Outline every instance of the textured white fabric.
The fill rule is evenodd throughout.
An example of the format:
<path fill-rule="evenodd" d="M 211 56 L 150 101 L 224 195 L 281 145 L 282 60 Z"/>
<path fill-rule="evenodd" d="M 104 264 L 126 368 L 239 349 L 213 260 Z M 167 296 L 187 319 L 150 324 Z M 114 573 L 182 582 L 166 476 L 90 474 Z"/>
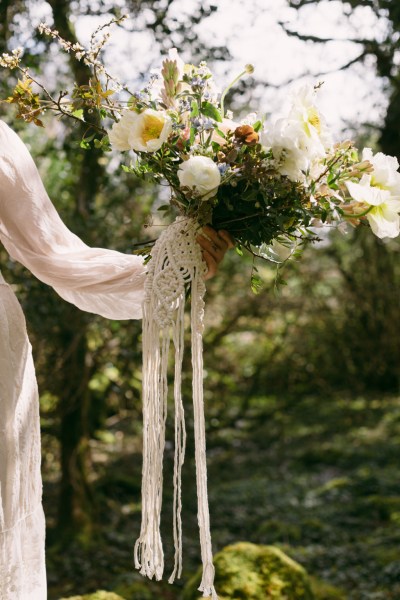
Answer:
<path fill-rule="evenodd" d="M 45 529 L 41 498 L 39 408 L 38 397 L 30 344 L 27 337 L 24 318 L 20 307 L 11 289 L 4 282 L 0 282 L 0 600 L 43 600 L 46 596 L 46 582 L 44 560 L 44 541 Z"/>
<path fill-rule="evenodd" d="M 65 227 L 46 193 L 37 170 L 28 150 L 15 133 L 0 121 L 0 239 L 12 257 L 26 266 L 41 280 L 54 287 L 59 294 L 82 309 L 115 319 L 140 318 L 145 276 L 145 269 L 141 258 L 107 250 L 90 248 Z M 45 522 L 41 503 L 42 487 L 40 471 L 40 434 L 38 394 L 31 352 L 22 311 L 12 291 L 0 275 L 0 600 L 45 600 L 47 594 L 44 559 Z"/>
<path fill-rule="evenodd" d="M 84 310 L 115 319 L 141 318 L 141 307 L 143 299 L 145 272 L 142 258 L 99 248 L 90 248 L 66 228 L 48 197 L 32 157 L 20 139 L 5 123 L 0 121 L 0 239 L 12 257 L 23 264 L 42 281 L 50 285 L 64 298 Z"/>
<path fill-rule="evenodd" d="M 186 293 L 191 292 L 191 316 L 194 420 L 196 469 L 198 504 L 198 519 L 203 570 L 203 575 L 199 589 L 207 597 L 218 600 L 214 585 L 214 571 L 211 542 L 207 487 L 206 450 L 203 393 L 203 354 L 202 339 L 205 289 L 204 278 L 205 267 L 200 248 L 196 240 L 198 225 L 194 220 L 181 217 L 163 232 L 153 248 L 145 285 L 145 297 L 143 313 L 143 444 L 142 513 L 142 522 L 140 536 L 135 545 L 135 565 L 142 574 L 152 578 L 161 579 L 164 567 L 164 559 L 160 528 L 162 501 L 163 471 L 163 456 L 165 444 L 165 423 L 167 415 L 168 384 L 167 377 L 169 348 L 171 339 L 175 350 L 174 399 L 175 403 L 174 516 L 175 566 L 169 582 L 180 576 L 182 569 L 181 477 L 185 453 L 186 433 L 181 388 L 184 335 L 184 310 Z"/>

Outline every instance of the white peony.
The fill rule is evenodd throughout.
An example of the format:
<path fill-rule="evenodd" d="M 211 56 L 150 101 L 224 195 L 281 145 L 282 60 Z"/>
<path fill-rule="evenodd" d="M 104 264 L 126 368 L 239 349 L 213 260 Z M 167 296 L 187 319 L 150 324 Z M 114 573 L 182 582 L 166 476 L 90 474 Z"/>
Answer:
<path fill-rule="evenodd" d="M 331 137 L 324 118 L 319 111 L 315 102 L 315 89 L 309 86 L 304 86 L 293 94 L 288 116 L 279 119 L 270 126 L 266 126 L 261 136 L 261 141 L 266 147 L 271 148 L 275 159 L 278 171 L 293 181 L 302 181 L 306 179 L 305 173 L 316 168 L 317 163 L 325 157 L 327 148 L 331 145 Z"/>
<path fill-rule="evenodd" d="M 114 124 L 109 136 L 112 146 L 121 151 L 132 149 L 132 150 L 146 152 L 156 152 L 166 142 L 172 130 L 172 122 L 170 117 L 163 111 L 156 111 L 152 109 L 147 109 L 140 113 L 130 111 L 125 113 L 121 118 L 119 122 Z"/>
<path fill-rule="evenodd" d="M 195 191 L 205 200 L 212 197 L 216 192 L 221 180 L 221 176 L 218 167 L 211 158 L 203 156 L 192 156 L 186 161 L 182 163 L 178 171 L 178 175 L 181 187 L 187 187 Z"/>
<path fill-rule="evenodd" d="M 362 204 L 371 207 L 366 217 L 374 234 L 381 238 L 396 238 L 400 232 L 400 175 L 398 171 L 399 165 L 396 158 L 381 153 L 373 154 L 371 149 L 367 148 L 363 152 L 362 159 L 370 161 L 374 169 L 371 173 L 363 175 L 359 183 L 347 182 L 347 187 L 351 197 Z"/>

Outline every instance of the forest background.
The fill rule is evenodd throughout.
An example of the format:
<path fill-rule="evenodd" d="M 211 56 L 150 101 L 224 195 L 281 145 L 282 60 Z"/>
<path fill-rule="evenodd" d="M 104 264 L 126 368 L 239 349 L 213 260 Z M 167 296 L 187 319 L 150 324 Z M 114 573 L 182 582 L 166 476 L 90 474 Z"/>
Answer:
<path fill-rule="evenodd" d="M 260 267 L 265 284 L 258 296 L 250 291 L 251 263 L 231 252 L 208 288 L 204 349 L 210 503 L 214 550 L 238 541 L 276 545 L 302 564 L 319 584 L 320 598 L 383 599 L 400 597 L 400 529 L 400 431 L 399 240 L 380 241 L 365 228 L 344 234 L 337 232 L 285 269 L 286 286 L 274 293 L 274 266 L 264 263 Z M 177 47 L 188 62 L 206 60 L 224 83 L 232 79 L 245 63 L 255 63 L 255 75 L 234 88 L 228 102 L 240 115 L 263 107 L 267 115 L 276 110 L 295 83 L 325 80 L 321 96 L 323 109 L 338 139 L 349 136 L 359 144 L 400 157 L 400 6 L 398 1 L 250 0 L 244 11 L 239 2 L 100 0 L 0 0 L 0 52 L 24 45 L 25 60 L 53 92 L 89 77 L 85 66 L 63 54 L 34 28 L 44 19 L 69 40 L 87 41 L 87 34 L 112 16 L 131 15 L 123 30 L 116 31 L 105 58 L 111 69 L 139 88 L 149 70 L 170 47 Z M 13 285 L 26 314 L 40 388 L 43 447 L 44 501 L 48 527 L 47 541 L 49 600 L 102 588 L 116 591 L 129 600 L 177 599 L 199 561 L 196 526 L 196 492 L 192 461 L 188 459 L 184 476 L 184 575 L 181 585 L 146 582 L 132 568 L 132 550 L 140 525 L 141 433 L 141 322 L 109 321 L 74 309 L 0 250 L 0 262 L 5 277 Z M 45 131 L 15 121 L 12 107 L 0 104 L 0 116 L 19 132 L 35 157 L 49 194 L 66 224 L 88 244 L 130 252 L 134 244 L 158 234 L 154 209 L 160 190 L 118 170 L 116 159 L 79 148 L 82 129 L 48 119 Z M 15 83 L 14 75 L 3 70 L 0 82 L 1 97 L 6 97 Z M 165 540 L 170 538 L 169 520 L 173 490 L 166 488 Z M 190 360 L 188 356 L 184 383 L 190 424 Z M 170 473 L 173 447 L 168 445 L 165 472 Z"/>

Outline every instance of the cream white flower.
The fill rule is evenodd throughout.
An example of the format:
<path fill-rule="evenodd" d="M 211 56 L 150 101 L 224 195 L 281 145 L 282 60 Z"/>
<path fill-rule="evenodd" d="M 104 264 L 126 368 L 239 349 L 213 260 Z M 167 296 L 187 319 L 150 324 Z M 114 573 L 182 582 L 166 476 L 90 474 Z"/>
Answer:
<path fill-rule="evenodd" d="M 396 158 L 380 153 L 373 155 L 371 149 L 367 148 L 363 152 L 362 159 L 370 161 L 374 169 L 371 173 L 363 175 L 359 183 L 347 182 L 347 186 L 350 196 L 365 207 L 371 207 L 366 217 L 374 234 L 381 238 L 393 238 L 398 236 L 400 232 L 400 175 L 398 171 L 399 165 Z"/>
<path fill-rule="evenodd" d="M 164 112 L 151 109 L 147 109 L 138 114 L 136 119 L 131 129 L 128 140 L 131 147 L 134 151 L 154 152 L 160 149 L 163 144 L 168 138 L 172 130 L 172 122 L 170 117 Z"/>
<path fill-rule="evenodd" d="M 309 141 L 308 142 L 311 154 L 315 152 L 319 155 L 323 155 L 325 150 L 332 145 L 331 134 L 325 119 L 316 103 L 317 90 L 313 86 L 305 85 L 295 91 L 292 97 L 292 104 L 288 119 L 299 123 Z"/>
<path fill-rule="evenodd" d="M 316 169 L 316 164 L 325 157 L 327 148 L 331 145 L 331 137 L 324 118 L 317 107 L 315 100 L 315 88 L 308 86 L 304 86 L 295 92 L 292 96 L 290 109 L 287 117 L 281 118 L 271 125 L 266 126 L 261 136 L 261 141 L 266 147 L 271 148 L 275 159 L 278 171 L 293 181 L 304 181 L 306 177 L 305 173 Z"/>
<path fill-rule="evenodd" d="M 124 114 L 119 122 L 114 124 L 109 136 L 111 144 L 117 149 L 122 151 L 132 149 L 136 151 L 149 152 L 154 152 L 158 150 L 168 138 L 172 130 L 172 122 L 170 117 L 163 111 L 156 111 L 152 109 L 147 109 L 140 113 L 130 111 Z"/>
<path fill-rule="evenodd" d="M 211 158 L 204 156 L 192 156 L 186 161 L 182 163 L 178 171 L 178 175 L 181 187 L 187 187 L 195 191 L 205 200 L 215 195 L 221 180 L 220 172 L 216 164 Z"/>
<path fill-rule="evenodd" d="M 129 111 L 123 114 L 119 122 L 114 123 L 112 128 L 108 135 L 111 144 L 114 149 L 121 151 L 126 151 L 131 149 L 131 147 L 128 140 L 131 129 L 136 119 L 136 113 Z"/>

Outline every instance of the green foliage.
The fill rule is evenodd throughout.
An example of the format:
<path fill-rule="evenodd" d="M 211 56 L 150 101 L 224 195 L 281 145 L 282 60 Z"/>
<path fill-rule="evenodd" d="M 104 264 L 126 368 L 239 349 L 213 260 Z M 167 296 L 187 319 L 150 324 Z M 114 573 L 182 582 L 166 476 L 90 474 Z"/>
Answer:
<path fill-rule="evenodd" d="M 280 550 L 272 546 L 261 546 L 244 542 L 240 542 L 225 548 L 214 557 L 216 572 L 215 585 L 221 600 L 236 600 L 240 598 L 247 600 L 265 600 L 269 599 L 284 600 L 313 600 L 314 598 L 308 577 L 304 569 Z M 183 596 L 183 600 L 197 600 L 200 596 L 197 590 L 201 579 L 201 571 L 186 586 Z"/>

